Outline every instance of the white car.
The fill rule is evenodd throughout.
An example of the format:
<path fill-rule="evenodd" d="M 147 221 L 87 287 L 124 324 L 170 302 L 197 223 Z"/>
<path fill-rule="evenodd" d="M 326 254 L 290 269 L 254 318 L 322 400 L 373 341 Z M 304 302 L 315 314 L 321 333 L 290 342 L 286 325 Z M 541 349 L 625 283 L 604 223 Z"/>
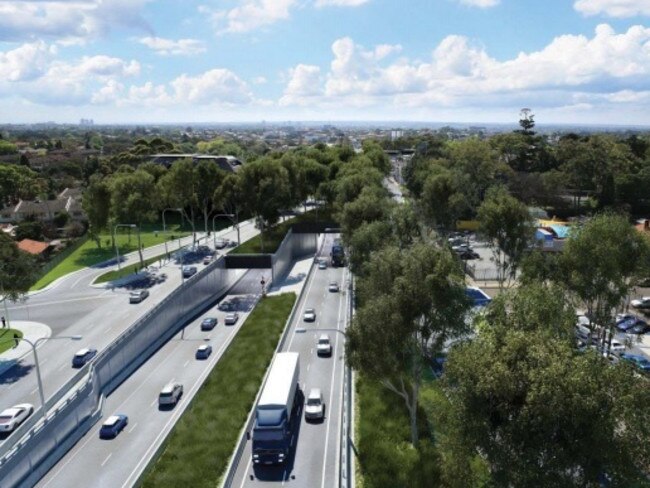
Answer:
<path fill-rule="evenodd" d="M 303 320 L 306 322 L 313 322 L 316 320 L 316 316 L 315 309 L 313 308 L 310 308 L 306 309 L 303 316 Z"/>
<path fill-rule="evenodd" d="M 650 296 L 644 296 L 643 298 L 637 299 L 631 301 L 631 306 L 635 308 L 642 309 L 650 309 Z"/>
<path fill-rule="evenodd" d="M 324 334 L 319 337 L 317 344 L 317 356 L 330 356 L 332 353 L 332 348 L 330 338 L 328 335 Z"/>
<path fill-rule="evenodd" d="M 164 386 L 159 395 L 159 406 L 163 407 L 168 406 L 173 406 L 177 404 L 179 400 L 183 393 L 183 385 L 179 383 L 175 383 L 171 382 Z"/>
<path fill-rule="evenodd" d="M 320 420 L 324 418 L 324 404 L 322 394 L 320 389 L 316 388 L 312 388 L 309 393 L 305 406 L 305 420 Z"/>
<path fill-rule="evenodd" d="M 624 352 L 626 348 L 624 344 L 616 340 L 612 340 L 611 345 L 610 352 L 615 353 L 620 353 Z"/>
<path fill-rule="evenodd" d="M 233 313 L 229 313 L 225 316 L 224 323 L 226 325 L 235 325 L 237 322 L 239 318 L 239 314 L 235 312 L 231 312 Z"/>
<path fill-rule="evenodd" d="M 0 432 L 12 432 L 33 413 L 34 409 L 33 405 L 26 403 L 24 404 L 19 404 L 4 410 L 0 415 Z"/>
<path fill-rule="evenodd" d="M 327 261 L 324 259 L 320 259 L 318 262 L 318 269 L 322 270 L 327 269 Z"/>
<path fill-rule="evenodd" d="M 328 287 L 328 290 L 331 292 L 339 292 L 339 286 L 337 282 L 331 282 Z"/>

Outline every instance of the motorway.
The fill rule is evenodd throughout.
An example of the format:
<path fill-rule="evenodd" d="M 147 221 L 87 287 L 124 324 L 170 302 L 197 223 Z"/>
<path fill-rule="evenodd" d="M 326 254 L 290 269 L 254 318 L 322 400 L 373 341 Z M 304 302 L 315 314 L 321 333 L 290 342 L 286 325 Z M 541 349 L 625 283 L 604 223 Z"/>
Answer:
<path fill-rule="evenodd" d="M 36 486 L 44 488 L 93 487 L 112 487 L 132 486 L 158 448 L 234 337 L 259 297 L 261 275 L 268 270 L 251 270 L 232 288 L 221 303 L 229 302 L 241 317 L 235 326 L 223 326 L 223 320 L 226 312 L 219 310 L 216 305 L 186 326 L 183 339 L 180 332 L 164 346 L 107 398 L 103 408 L 103 417 L 50 471 Z M 112 440 L 101 440 L 98 434 L 102 421 L 116 413 L 128 414 L 129 422 L 125 430 Z M 184 385 L 184 393 L 179 402 L 173 409 L 161 410 L 158 406 L 158 395 L 162 386 L 171 381 L 178 382 Z M 194 355 L 197 347 L 205 343 L 213 345 L 213 352 L 208 360 L 196 360 Z M 211 331 L 200 331 L 200 323 L 204 317 L 218 317 L 219 324 Z"/>
<path fill-rule="evenodd" d="M 283 352 L 300 352 L 300 384 L 305 397 L 311 388 L 320 388 L 325 402 L 325 420 L 320 423 L 308 423 L 301 417 L 297 434 L 297 443 L 285 466 L 273 467 L 252 467 L 251 441 L 247 441 L 243 454 L 236 469 L 232 487 L 239 488 L 254 486 L 287 486 L 310 488 L 329 488 L 338 485 L 340 438 L 341 401 L 343 389 L 344 355 L 344 331 L 346 327 L 348 268 L 329 268 L 325 270 L 314 269 L 307 283 L 290 330 Z M 329 335 L 333 348 L 332 357 L 317 357 L 316 352 L 316 341 L 323 332 Z M 302 322 L 305 308 L 316 308 L 317 320 L 312 323 Z M 327 257 L 335 235 L 326 235 L 321 255 Z M 328 285 L 332 280 L 340 284 L 340 293 L 328 292 Z"/>
<path fill-rule="evenodd" d="M 52 337 L 79 335 L 83 337 L 80 341 L 64 340 L 47 340 L 39 346 L 38 353 L 46 400 L 77 372 L 70 366 L 74 353 L 84 347 L 92 347 L 101 351 L 139 318 L 161 301 L 182 282 L 179 265 L 169 263 L 160 269 L 169 276 L 166 281 L 149 289 L 151 296 L 139 304 L 128 304 L 128 291 L 123 289 L 112 290 L 89 285 L 98 276 L 116 267 L 109 267 L 101 269 L 89 268 L 65 277 L 49 289 L 29 296 L 24 303 L 13 304 L 9 308 L 11 320 L 29 320 L 46 324 L 52 329 Z M 39 400 L 33 355 L 30 353 L 0 376 L 0 410 L 15 404 L 27 402 L 39 407 Z M 253 225 L 247 224 L 241 227 L 242 240 L 248 239 L 258 233 Z M 154 256 L 164 251 L 164 247 L 156 246 L 145 251 L 145 256 Z M 236 231 L 230 229 L 218 233 L 219 237 L 236 239 Z M 137 253 L 128 257 L 127 264 L 137 258 Z M 199 269 L 204 266 L 198 263 Z M 191 236 L 187 242 L 191 243 Z"/>

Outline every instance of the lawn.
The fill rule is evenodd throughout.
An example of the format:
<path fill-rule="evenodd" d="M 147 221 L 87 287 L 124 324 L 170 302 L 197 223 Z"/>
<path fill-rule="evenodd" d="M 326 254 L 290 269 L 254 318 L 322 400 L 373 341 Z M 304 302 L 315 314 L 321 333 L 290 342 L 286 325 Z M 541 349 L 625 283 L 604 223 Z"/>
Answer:
<path fill-rule="evenodd" d="M 15 344 L 14 340 L 14 336 L 23 337 L 23 333 L 21 331 L 14 329 L 8 329 L 0 329 L 0 354 L 7 350 L 11 349 Z"/>
<path fill-rule="evenodd" d="M 115 270 L 110 271 L 101 275 L 95 279 L 94 283 L 103 283 L 119 279 L 127 276 L 136 272 L 141 269 L 139 259 L 136 263 L 126 266 L 122 267 L 119 271 Z M 152 257 L 144 260 L 144 265 L 145 267 L 167 256 L 164 252 L 163 254 Z"/>
<path fill-rule="evenodd" d="M 32 286 L 30 290 L 38 290 L 48 285 L 57 279 L 72 272 L 115 258 L 115 250 L 111 243 L 111 234 L 102 234 L 100 238 L 102 247 L 98 248 L 95 242 L 90 239 L 63 261 L 43 276 Z M 162 243 L 166 240 L 171 239 L 172 235 L 176 238 L 189 235 L 191 233 L 185 228 L 179 231 L 178 226 L 167 226 L 168 234 L 163 234 L 161 230 L 162 224 L 148 224 L 143 227 L 141 234 L 141 242 L 145 248 Z M 138 241 L 136 232 L 132 232 L 130 238 L 125 229 L 119 227 L 116 239 L 121 256 L 137 250 Z"/>
<path fill-rule="evenodd" d="M 142 479 L 142 487 L 216 487 L 226 468 L 253 403 L 296 298 L 294 293 L 264 298 L 247 319 L 178 422 L 165 442 L 159 458 L 148 468 Z"/>

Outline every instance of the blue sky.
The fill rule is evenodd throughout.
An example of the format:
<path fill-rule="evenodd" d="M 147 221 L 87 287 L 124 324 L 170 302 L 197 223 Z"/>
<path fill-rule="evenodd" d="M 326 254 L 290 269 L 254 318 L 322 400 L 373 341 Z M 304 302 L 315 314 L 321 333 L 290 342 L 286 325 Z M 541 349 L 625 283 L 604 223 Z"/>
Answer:
<path fill-rule="evenodd" d="M 650 0 L 113 0 L 0 0 L 0 122 L 11 123 L 47 121 L 72 122 L 91 117 L 98 123 L 153 123 L 282 120 L 376 120 L 450 122 L 515 122 L 521 107 L 532 107 L 540 123 L 650 124 Z"/>

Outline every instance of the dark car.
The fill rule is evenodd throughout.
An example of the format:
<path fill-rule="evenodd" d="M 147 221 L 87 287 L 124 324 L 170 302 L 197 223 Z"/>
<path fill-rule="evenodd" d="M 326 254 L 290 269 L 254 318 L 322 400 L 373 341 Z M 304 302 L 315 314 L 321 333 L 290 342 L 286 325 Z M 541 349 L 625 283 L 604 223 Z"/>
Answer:
<path fill-rule="evenodd" d="M 127 426 L 128 422 L 128 417 L 123 414 L 116 414 L 111 416 L 103 423 L 99 434 L 101 439 L 110 439 L 114 438 Z"/>
<path fill-rule="evenodd" d="M 192 276 L 197 273 L 197 268 L 194 266 L 183 266 L 182 269 L 182 274 L 184 278 L 188 278 Z"/>
<path fill-rule="evenodd" d="M 638 335 L 645 334 L 649 332 L 650 332 L 650 325 L 645 321 L 640 319 L 638 320 L 637 320 L 633 327 L 627 331 L 629 333 Z"/>
<path fill-rule="evenodd" d="M 73 357 L 72 362 L 72 366 L 76 368 L 81 368 L 93 358 L 98 354 L 96 349 L 89 348 L 85 348 L 78 351 Z"/>
<path fill-rule="evenodd" d="M 208 317 L 203 320 L 201 324 L 201 330 L 205 331 L 214 329 L 214 328 L 218 323 L 218 319 L 213 317 Z"/>
<path fill-rule="evenodd" d="M 644 372 L 650 372 L 650 361 L 646 358 L 644 356 L 626 353 L 622 353 L 620 356 L 621 360 L 631 363 L 635 366 L 640 370 Z"/>
<path fill-rule="evenodd" d="M 470 249 L 465 249 L 465 250 L 457 252 L 457 255 L 463 260 L 470 260 L 479 259 L 480 255 L 474 251 Z"/>
<path fill-rule="evenodd" d="M 195 355 L 196 359 L 206 359 L 211 355 L 212 351 L 212 347 L 209 345 L 202 345 L 197 348 L 196 353 Z"/>

